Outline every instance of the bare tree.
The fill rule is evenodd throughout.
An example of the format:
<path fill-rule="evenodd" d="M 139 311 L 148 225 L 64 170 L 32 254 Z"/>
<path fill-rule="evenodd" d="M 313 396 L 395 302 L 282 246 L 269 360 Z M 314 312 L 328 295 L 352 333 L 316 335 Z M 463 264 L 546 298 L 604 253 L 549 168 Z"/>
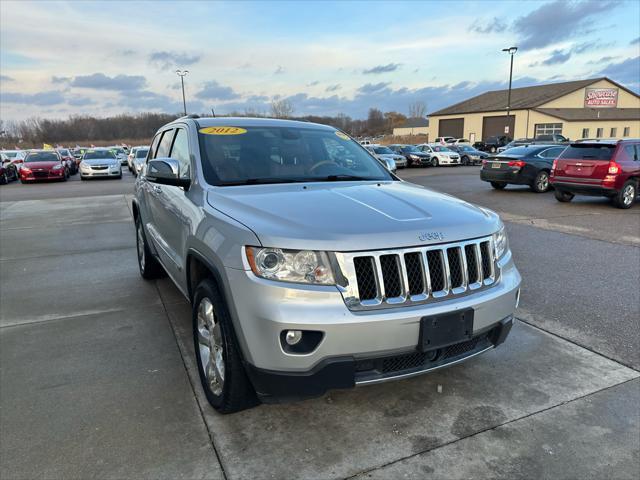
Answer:
<path fill-rule="evenodd" d="M 294 110 L 293 106 L 290 101 L 286 99 L 280 100 L 273 100 L 271 103 L 271 111 L 272 117 L 277 118 L 288 118 L 292 115 Z"/>
<path fill-rule="evenodd" d="M 424 118 L 426 115 L 427 107 L 425 103 L 421 101 L 417 101 L 410 104 L 409 109 L 409 118 Z"/>

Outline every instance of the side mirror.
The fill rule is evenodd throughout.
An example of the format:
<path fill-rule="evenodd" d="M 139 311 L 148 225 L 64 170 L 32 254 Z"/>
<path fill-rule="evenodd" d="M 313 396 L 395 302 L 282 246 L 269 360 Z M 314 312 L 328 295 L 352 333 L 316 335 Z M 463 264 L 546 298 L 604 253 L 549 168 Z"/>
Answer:
<path fill-rule="evenodd" d="M 170 158 L 156 158 L 147 162 L 145 177 L 149 182 L 160 184 L 188 188 L 190 184 L 190 179 L 179 178 L 179 163 L 177 160 Z"/>

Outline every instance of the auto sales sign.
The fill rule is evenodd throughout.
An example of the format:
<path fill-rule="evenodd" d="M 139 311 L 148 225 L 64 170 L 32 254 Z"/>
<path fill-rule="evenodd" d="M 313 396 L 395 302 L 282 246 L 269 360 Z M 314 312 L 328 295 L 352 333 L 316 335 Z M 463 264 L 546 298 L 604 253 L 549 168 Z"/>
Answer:
<path fill-rule="evenodd" d="M 591 108 L 614 108 L 617 106 L 618 94 L 618 88 L 585 88 L 585 97 L 584 106 Z"/>

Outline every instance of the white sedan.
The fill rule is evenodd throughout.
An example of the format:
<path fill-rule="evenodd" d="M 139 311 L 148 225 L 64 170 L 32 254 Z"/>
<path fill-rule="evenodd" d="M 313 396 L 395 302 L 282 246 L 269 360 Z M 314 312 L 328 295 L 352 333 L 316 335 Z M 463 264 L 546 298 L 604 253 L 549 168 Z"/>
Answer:
<path fill-rule="evenodd" d="M 432 166 L 447 165 L 461 165 L 460 155 L 447 147 L 439 144 L 423 144 L 417 146 L 421 151 L 430 155 Z"/>

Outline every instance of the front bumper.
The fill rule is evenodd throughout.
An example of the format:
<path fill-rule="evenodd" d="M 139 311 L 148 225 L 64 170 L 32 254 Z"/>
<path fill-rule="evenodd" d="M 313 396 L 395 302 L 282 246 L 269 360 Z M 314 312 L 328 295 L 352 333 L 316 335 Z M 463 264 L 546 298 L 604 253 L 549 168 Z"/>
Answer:
<path fill-rule="evenodd" d="M 61 169 L 53 171 L 34 171 L 27 173 L 21 168 L 19 172 L 21 181 L 40 181 L 57 180 L 61 180 L 65 178 L 65 170 Z"/>
<path fill-rule="evenodd" d="M 461 161 L 459 157 L 455 158 L 443 156 L 439 158 L 439 163 L 442 165 L 457 165 L 461 163 Z"/>
<path fill-rule="evenodd" d="M 122 169 L 115 170 L 109 169 L 102 170 L 88 169 L 81 169 L 80 172 L 81 176 L 85 178 L 99 178 L 118 177 L 122 175 Z"/>
<path fill-rule="evenodd" d="M 277 387 L 279 381 L 259 383 L 265 375 L 301 378 L 318 375 L 322 378 L 336 379 L 321 388 L 320 394 L 327 389 L 349 387 L 357 384 L 356 365 L 361 361 L 415 353 L 418 344 L 421 318 L 469 308 L 474 310 L 473 336 L 477 336 L 491 331 L 502 321 L 511 317 L 517 305 L 521 278 L 508 252 L 499 262 L 500 277 L 495 286 L 472 294 L 426 304 L 388 308 L 371 311 L 352 311 L 347 308 L 340 292 L 333 286 L 312 286 L 278 283 L 258 278 L 250 271 L 227 268 L 226 273 L 230 292 L 237 296 L 234 302 L 234 324 L 249 374 L 254 377 L 257 391 L 264 396 L 282 396 Z M 298 354 L 285 352 L 281 340 L 282 331 L 291 330 L 322 331 L 322 339 L 311 353 Z M 417 373 L 432 369 L 433 365 L 429 363 Z M 295 393 L 296 383 L 303 380 L 295 380 L 290 389 Z M 345 364 L 352 365 L 351 369 L 343 370 Z M 339 368 L 341 373 L 327 373 Z M 404 374 L 386 376 L 385 380 Z M 499 345 L 494 341 L 489 347 Z"/>

